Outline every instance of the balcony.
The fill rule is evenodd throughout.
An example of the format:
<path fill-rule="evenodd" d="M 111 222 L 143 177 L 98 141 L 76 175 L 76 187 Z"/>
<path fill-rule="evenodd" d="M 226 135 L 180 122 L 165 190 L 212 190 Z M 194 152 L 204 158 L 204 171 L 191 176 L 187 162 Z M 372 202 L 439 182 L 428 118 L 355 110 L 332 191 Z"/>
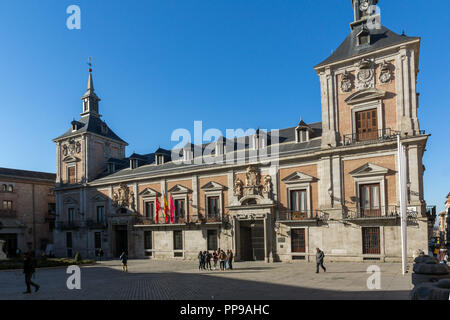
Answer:
<path fill-rule="evenodd" d="M 392 128 L 386 128 L 384 129 L 380 129 L 376 131 L 373 131 L 361 133 L 356 133 L 345 135 L 343 137 L 343 145 L 345 146 L 357 144 L 367 144 L 379 142 L 396 139 L 399 132 L 391 129 Z"/>
<path fill-rule="evenodd" d="M 302 212 L 298 212 L 287 209 L 283 209 L 285 210 L 280 210 L 278 220 L 281 221 L 314 221 L 321 220 L 323 217 L 322 212 L 318 210 L 309 210 Z"/>
<path fill-rule="evenodd" d="M 72 230 L 78 230 L 84 226 L 84 224 L 80 221 L 76 221 L 67 222 L 69 221 L 65 221 L 63 222 L 57 222 L 55 226 L 57 230 L 61 231 Z"/>
<path fill-rule="evenodd" d="M 376 209 L 368 209 L 357 207 L 344 209 L 343 214 L 343 219 L 348 220 L 360 220 L 387 219 L 391 219 L 400 217 L 400 207 L 393 205 L 391 206 L 383 207 Z"/>
<path fill-rule="evenodd" d="M 0 217 L 5 218 L 17 218 L 17 214 L 16 210 L 8 209 L 0 209 Z"/>
<path fill-rule="evenodd" d="M 86 221 L 86 227 L 89 229 L 107 229 L 108 225 L 105 221 L 87 220 Z"/>

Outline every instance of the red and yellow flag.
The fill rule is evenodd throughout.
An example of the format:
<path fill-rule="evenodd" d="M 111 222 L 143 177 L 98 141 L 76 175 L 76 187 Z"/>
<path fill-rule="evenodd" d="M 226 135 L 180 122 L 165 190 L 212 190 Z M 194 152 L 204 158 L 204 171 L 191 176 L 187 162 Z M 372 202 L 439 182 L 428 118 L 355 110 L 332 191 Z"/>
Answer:
<path fill-rule="evenodd" d="M 158 197 L 156 197 L 156 222 L 158 225 L 159 221 L 159 213 L 161 209 L 159 202 Z"/>
<path fill-rule="evenodd" d="M 168 209 L 169 211 L 167 200 L 165 194 L 164 197 L 164 205 L 163 203 L 164 207 L 164 214 L 165 222 L 168 223 Z"/>

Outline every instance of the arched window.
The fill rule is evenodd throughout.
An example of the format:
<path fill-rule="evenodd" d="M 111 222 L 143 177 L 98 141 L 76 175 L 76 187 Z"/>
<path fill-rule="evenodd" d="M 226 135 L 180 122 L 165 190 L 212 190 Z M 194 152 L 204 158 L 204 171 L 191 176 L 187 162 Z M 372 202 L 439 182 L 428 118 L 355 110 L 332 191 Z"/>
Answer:
<path fill-rule="evenodd" d="M 7 186 L 8 185 L 4 184 L 3 183 L 2 188 L 1 190 L 5 192 L 7 191 Z"/>
<path fill-rule="evenodd" d="M 13 192 L 13 185 L 9 185 L 7 190 L 9 191 L 7 192 Z"/>

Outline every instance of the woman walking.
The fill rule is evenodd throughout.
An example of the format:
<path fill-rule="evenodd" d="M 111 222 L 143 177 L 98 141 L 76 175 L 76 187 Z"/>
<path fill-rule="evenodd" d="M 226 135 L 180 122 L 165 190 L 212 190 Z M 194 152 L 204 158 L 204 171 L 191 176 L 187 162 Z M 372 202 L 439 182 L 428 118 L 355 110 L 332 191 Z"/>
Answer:
<path fill-rule="evenodd" d="M 199 265 L 199 270 L 202 270 L 203 268 L 203 254 L 201 250 L 198 255 Z"/>
<path fill-rule="evenodd" d="M 128 272 L 127 265 L 127 263 L 128 257 L 125 251 L 124 250 L 119 258 L 121 260 L 122 264 L 122 271 L 124 272 Z"/>
<path fill-rule="evenodd" d="M 219 255 L 220 267 L 221 271 L 224 271 L 225 270 L 225 266 L 226 256 L 225 252 L 222 250 Z"/>
<path fill-rule="evenodd" d="M 213 270 L 216 270 L 217 267 L 218 255 L 216 251 L 217 250 L 214 250 L 212 255 L 214 264 Z"/>

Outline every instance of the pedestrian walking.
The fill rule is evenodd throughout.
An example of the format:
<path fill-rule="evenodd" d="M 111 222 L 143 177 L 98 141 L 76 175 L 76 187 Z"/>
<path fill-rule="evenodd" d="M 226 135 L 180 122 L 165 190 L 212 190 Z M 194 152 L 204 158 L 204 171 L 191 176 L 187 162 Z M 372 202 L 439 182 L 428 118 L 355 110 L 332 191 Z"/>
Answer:
<path fill-rule="evenodd" d="M 232 250 L 229 250 L 228 259 L 228 267 L 231 271 L 233 269 L 232 264 L 232 263 L 234 256 Z"/>
<path fill-rule="evenodd" d="M 212 270 L 216 270 L 217 266 L 218 259 L 218 255 L 216 251 L 217 250 L 214 250 L 212 256 L 214 264 L 214 269 Z"/>
<path fill-rule="evenodd" d="M 207 269 L 212 270 L 211 264 L 211 260 L 212 256 L 209 252 L 210 251 L 205 251 L 205 258 L 206 262 L 205 267 Z"/>
<path fill-rule="evenodd" d="M 324 270 L 322 271 L 326 272 L 326 269 L 323 264 L 325 255 L 323 254 L 325 253 L 318 248 L 316 248 L 316 273 L 319 273 L 319 266 Z"/>
<path fill-rule="evenodd" d="M 29 252 L 28 252 L 24 254 L 24 267 L 25 281 L 27 289 L 28 290 L 23 293 L 26 294 L 30 294 L 31 290 L 30 286 L 32 286 L 35 288 L 35 292 L 39 291 L 40 286 L 31 280 L 34 273 L 35 273 L 36 261 L 30 254 Z"/>
<path fill-rule="evenodd" d="M 203 253 L 201 250 L 198 255 L 199 266 L 198 269 L 201 270 L 203 269 Z"/>
<path fill-rule="evenodd" d="M 225 269 L 225 264 L 226 256 L 224 251 L 222 249 L 219 255 L 220 267 L 221 271 L 224 271 Z"/>
<path fill-rule="evenodd" d="M 128 257 L 125 251 L 123 251 L 119 258 L 121 260 L 122 264 L 122 271 L 124 272 L 128 272 L 127 265 L 127 263 Z"/>

